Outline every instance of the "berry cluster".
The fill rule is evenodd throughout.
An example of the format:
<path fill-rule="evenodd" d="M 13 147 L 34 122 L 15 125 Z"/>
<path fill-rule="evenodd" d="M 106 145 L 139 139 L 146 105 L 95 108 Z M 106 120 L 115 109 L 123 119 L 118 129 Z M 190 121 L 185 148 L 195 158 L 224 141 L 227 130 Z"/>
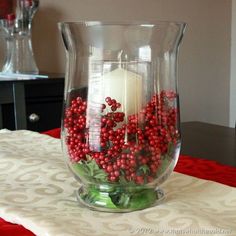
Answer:
<path fill-rule="evenodd" d="M 88 111 L 86 116 L 86 111 L 91 107 L 80 96 L 73 100 L 65 112 L 64 127 L 66 128 L 67 136 L 66 142 L 70 158 L 73 163 L 88 160 L 88 157 L 94 159 L 99 167 L 107 173 L 108 181 L 117 182 L 122 178 L 126 181 L 133 181 L 138 184 L 151 182 L 156 176 L 157 171 L 160 165 L 161 156 L 167 153 L 169 143 L 176 144 L 179 137 L 176 127 L 177 117 L 177 110 L 174 105 L 170 105 L 176 100 L 176 94 L 171 91 L 164 91 L 153 96 L 148 104 L 137 114 L 130 115 L 126 118 L 123 112 L 118 111 L 122 105 L 114 99 L 107 97 L 105 103 L 99 106 L 99 112 L 97 109 L 92 116 Z"/>

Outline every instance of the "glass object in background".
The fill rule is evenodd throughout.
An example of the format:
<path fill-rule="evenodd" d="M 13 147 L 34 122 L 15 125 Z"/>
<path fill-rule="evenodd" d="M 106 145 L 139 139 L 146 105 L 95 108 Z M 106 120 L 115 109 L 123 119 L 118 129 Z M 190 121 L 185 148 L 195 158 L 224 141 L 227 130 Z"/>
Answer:
<path fill-rule="evenodd" d="M 62 124 L 62 135 L 63 149 L 67 164 L 77 180 L 82 184 L 77 193 L 78 200 L 84 205 L 96 210 L 112 212 L 125 212 L 137 210 L 153 206 L 165 196 L 159 185 L 164 182 L 171 173 L 178 159 L 181 145 L 179 123 L 179 106 L 177 86 L 177 60 L 178 47 L 183 35 L 185 24 L 172 22 L 159 22 L 147 24 L 117 24 L 85 21 L 76 23 L 61 23 L 60 27 L 67 54 L 66 82 L 64 99 L 65 100 Z"/>
<path fill-rule="evenodd" d="M 6 43 L 6 56 L 4 65 L 1 73 L 9 74 L 8 73 L 33 74 L 38 74 L 39 71 L 35 62 L 32 46 L 31 32 L 32 22 L 34 15 L 38 8 L 39 4 L 39 0 L 13 0 L 12 3 L 13 3 L 12 12 L 4 16 L 4 19 L 0 19 L 0 26 L 4 32 L 4 36 Z"/>
<path fill-rule="evenodd" d="M 6 15 L 12 12 L 12 6 L 13 8 L 12 4 L 12 0 L 1 0 L 0 3 L 0 19 L 5 18 Z"/>

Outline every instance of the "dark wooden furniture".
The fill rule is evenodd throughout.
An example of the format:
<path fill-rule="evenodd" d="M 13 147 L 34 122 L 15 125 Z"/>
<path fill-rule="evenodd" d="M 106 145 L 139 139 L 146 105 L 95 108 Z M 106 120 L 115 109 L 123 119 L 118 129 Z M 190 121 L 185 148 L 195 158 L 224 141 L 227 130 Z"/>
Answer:
<path fill-rule="evenodd" d="M 55 128 L 60 127 L 62 106 L 64 89 L 64 76 L 60 74 L 49 74 L 49 78 L 42 78 L 21 80 L 0 78 L 0 128 L 6 128 L 12 130 L 23 129 L 27 129 L 35 131 L 43 131 Z"/>
<path fill-rule="evenodd" d="M 213 160 L 217 161 L 222 164 L 234 166 L 236 167 L 236 134 L 235 129 L 217 125 L 203 123 L 201 122 L 187 122 L 181 124 L 182 134 L 182 146 L 181 153 L 185 155 L 190 155 L 194 157 L 205 158 L 203 159 Z"/>

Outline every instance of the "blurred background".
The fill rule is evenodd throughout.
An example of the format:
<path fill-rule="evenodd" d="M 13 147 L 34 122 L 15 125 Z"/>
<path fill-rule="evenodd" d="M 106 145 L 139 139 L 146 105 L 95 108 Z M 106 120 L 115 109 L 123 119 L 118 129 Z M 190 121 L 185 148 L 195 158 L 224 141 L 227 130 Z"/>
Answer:
<path fill-rule="evenodd" d="M 36 62 L 41 72 L 49 72 L 64 73 L 66 60 L 64 49 L 58 28 L 57 23 L 61 21 L 100 20 L 110 20 L 114 21 L 127 20 L 155 20 L 182 21 L 187 23 L 187 29 L 181 47 L 179 57 L 179 87 L 181 111 L 181 121 L 200 121 L 215 124 L 234 127 L 236 118 L 236 0 L 142 0 L 98 0 L 40 0 L 40 4 L 39 9 L 34 18 L 32 31 L 33 45 Z M 3 63 L 4 53 L 4 41 L 0 36 L 0 67 Z M 0 0 L 0 15 L 4 14 L 1 9 L 8 9 L 3 7 L 7 2 L 10 7 L 11 0 Z"/>

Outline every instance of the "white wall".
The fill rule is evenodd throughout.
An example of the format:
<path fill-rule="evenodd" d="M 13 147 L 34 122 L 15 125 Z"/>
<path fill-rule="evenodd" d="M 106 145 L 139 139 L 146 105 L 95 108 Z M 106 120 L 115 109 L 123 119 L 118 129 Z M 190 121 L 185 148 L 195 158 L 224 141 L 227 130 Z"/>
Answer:
<path fill-rule="evenodd" d="M 57 26 L 57 21 L 74 21 L 83 19 L 102 20 L 118 20 L 122 19 L 131 20 L 164 20 L 185 21 L 188 25 L 184 39 L 180 49 L 179 66 L 179 87 L 181 103 L 181 116 L 183 121 L 202 121 L 224 125 L 229 125 L 230 75 L 230 48 L 231 26 L 231 0 L 141 0 L 76 0 L 40 0 L 40 9 L 35 18 L 33 29 L 33 40 L 36 59 L 38 65 L 41 71 L 58 72 L 64 72 L 65 64 L 65 57 L 64 50 Z"/>
<path fill-rule="evenodd" d="M 236 0 L 232 0 L 232 23 L 231 28 L 232 32 L 231 35 L 231 71 L 230 90 L 230 125 L 231 127 L 235 127 L 236 121 Z"/>

